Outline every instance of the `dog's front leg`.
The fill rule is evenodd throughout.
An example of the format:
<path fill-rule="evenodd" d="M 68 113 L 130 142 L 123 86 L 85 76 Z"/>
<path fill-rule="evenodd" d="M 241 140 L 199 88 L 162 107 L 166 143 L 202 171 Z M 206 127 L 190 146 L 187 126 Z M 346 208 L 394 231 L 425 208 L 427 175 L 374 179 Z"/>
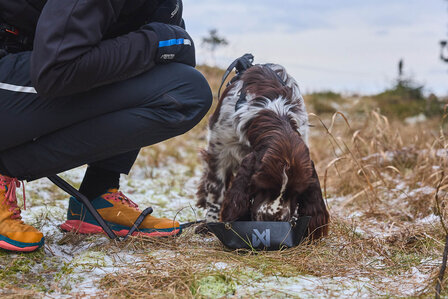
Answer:
<path fill-rule="evenodd" d="M 221 221 L 225 222 L 232 221 L 239 219 L 244 219 L 248 217 L 250 218 L 250 192 L 249 188 L 254 169 L 254 166 L 256 161 L 256 157 L 255 153 L 249 153 L 243 160 L 230 188 L 225 194 L 221 210 Z"/>
<path fill-rule="evenodd" d="M 206 207 L 207 211 L 206 214 L 206 222 L 217 222 L 219 219 L 219 215 L 221 208 L 222 203 L 224 196 L 225 182 L 224 184 L 225 179 L 221 174 L 215 173 L 210 176 L 209 175 L 207 184 L 208 194 L 206 203 Z"/>
<path fill-rule="evenodd" d="M 206 151 L 202 153 L 205 164 L 205 169 L 198 187 L 197 196 L 198 200 L 197 205 L 206 209 L 206 222 L 217 222 L 219 218 L 219 214 L 224 195 L 226 181 L 226 177 L 228 173 L 225 168 L 221 166 L 219 162 L 221 161 L 218 154 L 213 151 Z"/>

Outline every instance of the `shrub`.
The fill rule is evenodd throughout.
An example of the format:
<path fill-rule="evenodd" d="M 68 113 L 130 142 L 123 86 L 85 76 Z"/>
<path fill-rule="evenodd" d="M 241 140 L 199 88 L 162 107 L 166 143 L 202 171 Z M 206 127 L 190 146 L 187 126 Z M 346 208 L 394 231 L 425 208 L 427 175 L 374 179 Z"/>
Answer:
<path fill-rule="evenodd" d="M 334 113 L 338 110 L 338 106 L 344 102 L 344 100 L 340 94 L 330 91 L 326 91 L 320 92 L 310 94 L 305 96 L 306 104 L 311 106 L 316 114 Z"/>
<path fill-rule="evenodd" d="M 402 119 L 420 114 L 423 114 L 427 116 L 441 116 L 443 113 L 443 103 L 439 101 L 437 97 L 432 93 L 429 97 L 425 97 L 423 92 L 424 86 L 416 83 L 410 79 L 399 79 L 394 85 L 393 87 L 373 97 L 377 105 L 380 109 L 381 113 L 389 117 L 397 117 Z"/>

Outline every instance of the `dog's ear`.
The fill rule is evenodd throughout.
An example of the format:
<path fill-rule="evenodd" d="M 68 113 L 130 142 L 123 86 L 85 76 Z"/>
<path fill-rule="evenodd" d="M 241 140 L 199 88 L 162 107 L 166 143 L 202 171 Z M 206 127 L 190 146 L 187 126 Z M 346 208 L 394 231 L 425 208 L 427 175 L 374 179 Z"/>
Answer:
<path fill-rule="evenodd" d="M 256 161 L 256 155 L 252 152 L 245 157 L 242 162 L 236 176 L 233 181 L 231 187 L 225 193 L 220 216 L 221 221 L 225 222 L 234 221 L 238 219 L 250 217 L 250 192 L 249 187 L 254 170 Z"/>
<path fill-rule="evenodd" d="M 313 171 L 312 178 L 309 186 L 304 192 L 299 195 L 299 216 L 311 216 L 308 228 L 308 234 L 311 239 L 314 240 L 327 235 L 329 230 L 329 223 L 330 217 L 325 203 L 323 199 L 321 188 L 315 167 L 312 161 L 312 165 Z"/>

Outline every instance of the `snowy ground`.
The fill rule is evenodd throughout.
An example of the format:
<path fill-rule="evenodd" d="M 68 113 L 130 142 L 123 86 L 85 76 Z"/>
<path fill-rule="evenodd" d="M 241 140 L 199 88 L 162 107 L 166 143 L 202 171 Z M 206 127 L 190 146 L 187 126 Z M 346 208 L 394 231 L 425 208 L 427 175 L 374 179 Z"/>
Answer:
<path fill-rule="evenodd" d="M 45 179 L 26 183 L 28 209 L 22 213 L 25 221 L 37 227 L 45 234 L 46 244 L 42 250 L 29 254 L 12 254 L 0 251 L 0 296 L 60 298 L 85 297 L 105 297 L 214 298 L 225 297 L 248 298 L 328 298 L 432 296 L 435 276 L 439 268 L 444 237 L 434 204 L 436 176 L 447 163 L 447 146 L 434 146 L 428 141 L 422 149 L 414 149 L 408 145 L 391 146 L 383 151 L 371 150 L 356 162 L 350 161 L 351 153 L 329 148 L 328 137 L 322 130 L 312 134 L 312 154 L 319 158 L 317 168 L 323 186 L 327 167 L 333 159 L 345 158 L 337 167 L 339 171 L 345 171 L 341 177 L 330 173 L 326 198 L 332 217 L 329 236 L 316 244 L 305 244 L 293 249 L 279 252 L 259 253 L 226 251 L 215 237 L 194 235 L 190 228 L 179 237 L 157 241 L 135 238 L 124 243 L 117 243 L 103 236 L 79 236 L 61 232 L 58 227 L 65 219 L 69 197 Z M 122 176 L 121 190 L 142 208 L 153 206 L 154 215 L 168 217 L 184 222 L 202 219 L 204 212 L 196 207 L 194 196 L 202 167 L 199 162 L 198 151 L 205 146 L 205 123 L 189 134 L 143 150 L 129 176 Z M 356 166 L 363 162 L 365 169 L 379 168 L 380 180 L 374 171 L 370 176 L 376 195 L 375 199 Z M 65 173 L 61 176 L 74 185 L 79 187 L 85 168 L 81 167 Z M 428 136 L 420 132 L 411 131 L 410 135 Z M 367 124 L 365 129 L 375 128 L 375 124 Z M 367 132 L 364 139 L 372 139 Z M 343 137 L 351 141 L 351 135 Z"/>
<path fill-rule="evenodd" d="M 159 250 L 155 252 L 150 249 L 134 251 L 125 248 L 104 252 L 102 246 L 110 246 L 110 241 L 104 236 L 88 237 L 77 242 L 64 242 L 65 233 L 61 232 L 58 227 L 64 220 L 68 205 L 67 196 L 58 190 L 47 179 L 26 183 L 29 207 L 23 214 L 25 222 L 36 224 L 40 227 L 47 240 L 44 250 L 44 263 L 30 264 L 31 272 L 37 275 L 44 273 L 47 264 L 51 264 L 58 273 L 41 284 L 51 291 L 43 296 L 50 298 L 59 298 L 75 296 L 100 296 L 104 293 L 97 285 L 106 274 L 129 269 L 140 263 L 145 263 L 146 255 L 171 258 L 175 254 L 168 250 Z M 190 178 L 186 173 L 190 170 L 173 162 L 167 166 L 152 170 L 153 179 L 147 179 L 144 168 L 135 168 L 129 177 L 122 176 L 122 191 L 142 207 L 154 206 L 154 215 L 175 218 L 182 222 L 202 218 L 203 211 L 194 207 L 193 196 L 199 173 Z M 226 295 L 225 291 L 232 291 L 236 296 L 285 297 L 314 297 L 319 294 L 323 297 L 330 295 L 346 297 L 369 295 L 369 280 L 335 277 L 331 279 L 314 277 L 307 275 L 292 277 L 265 276 L 253 269 L 247 269 L 247 277 L 241 285 L 235 284 L 230 287 L 222 287 L 215 281 L 209 281 L 209 288 L 204 288 L 203 294 L 207 296 Z M 64 173 L 61 177 L 76 184 L 81 181 L 85 168 L 81 167 Z M 185 181 L 181 181 L 173 187 L 167 178 L 185 177 Z M 232 265 L 224 263 L 217 263 L 211 267 L 222 271 Z"/>
<path fill-rule="evenodd" d="M 56 265 L 60 275 L 55 275 L 52 280 L 43 283 L 52 293 L 45 296 L 59 298 L 63 294 L 70 296 L 75 294 L 80 295 L 101 295 L 102 291 L 98 289 L 97 283 L 106 273 L 112 273 L 124 268 L 129 268 L 145 260 L 140 250 L 135 256 L 133 251 L 127 249 L 104 253 L 101 247 L 110 246 L 111 242 L 104 236 L 88 237 L 78 243 L 68 242 L 64 244 L 65 233 L 57 227 L 65 220 L 68 204 L 67 196 L 61 191 L 54 187 L 48 179 L 44 179 L 26 184 L 28 210 L 22 212 L 24 221 L 39 227 L 46 237 L 46 244 L 44 250 L 46 262 Z M 202 211 L 194 207 L 195 203 L 193 197 L 198 177 L 184 174 L 190 170 L 176 163 L 169 163 L 170 166 L 153 169 L 151 175 L 154 179 L 147 179 L 145 169 L 137 166 L 129 176 L 123 176 L 121 180 L 121 190 L 142 208 L 152 206 L 154 210 L 153 215 L 168 217 L 184 222 L 202 218 Z M 85 166 L 61 174 L 64 179 L 74 184 L 79 184 L 85 171 Z M 31 266 L 31 272 L 38 274 L 44 272 L 45 263 Z M 174 184 L 170 180 L 175 178 L 186 178 Z M 156 254 L 149 249 L 147 253 Z M 51 284 L 57 284 L 56 288 Z M 21 198 L 21 194 L 17 195 Z"/>
<path fill-rule="evenodd" d="M 48 180 L 44 179 L 26 184 L 29 208 L 23 214 L 25 222 L 39 226 L 45 235 L 47 242 L 38 262 L 28 264 L 29 271 L 15 273 L 17 277 L 32 275 L 41 278 L 31 286 L 41 290 L 38 294 L 48 298 L 60 298 L 76 296 L 104 296 L 104 290 L 100 288 L 101 280 L 106 274 L 132 271 L 155 257 L 162 263 L 167 259 L 171 260 L 176 258 L 176 253 L 171 250 L 157 249 L 115 245 L 104 236 L 84 237 L 68 236 L 58 229 L 58 225 L 64 221 L 68 202 L 67 196 L 56 188 Z M 294 297 L 309 298 L 333 296 L 351 298 L 390 295 L 389 291 L 381 289 L 381 285 L 393 285 L 397 288 L 393 293 L 408 296 L 416 295 L 425 287 L 437 262 L 430 258 L 396 276 L 396 280 L 387 278 L 380 282 L 360 273 L 352 273 L 346 276 L 338 276 L 338 273 L 323 277 L 299 274 L 295 277 L 283 277 L 276 275 L 265 275 L 260 271 L 249 267 L 239 274 L 240 279 L 231 283 L 226 283 L 209 277 L 203 280 L 200 295 L 208 297 L 231 295 L 238 297 L 254 296 L 279 298 L 284 297 Z M 194 207 L 194 194 L 199 174 L 198 170 L 191 174 L 191 169 L 172 161 L 163 166 L 150 171 L 152 179 L 148 179 L 148 169 L 137 166 L 128 177 L 122 177 L 122 191 L 142 207 L 153 206 L 155 215 L 175 218 L 182 222 L 202 218 L 203 212 Z M 394 228 L 379 230 L 381 226 L 376 223 L 365 223 L 354 230 L 361 235 L 383 239 L 393 234 Z M 61 175 L 67 180 L 78 185 L 85 169 L 78 168 Z M 233 263 L 219 262 L 209 266 L 216 271 L 228 271 Z M 380 253 L 365 263 L 376 263 L 377 269 L 386 268 Z M 328 200 L 331 209 L 348 200 L 347 196 Z M 425 224 L 436 224 L 438 220 L 433 214 L 419 221 Z M 353 213 L 347 217 L 354 223 L 361 223 L 362 213 Z M 210 243 L 216 247 L 220 246 L 215 238 L 205 238 L 201 242 Z M 426 187 L 406 192 L 434 192 Z M 20 256 L 26 259 L 26 255 L 9 254 L 8 259 Z M 398 189 L 406 188 L 397 184 Z"/>

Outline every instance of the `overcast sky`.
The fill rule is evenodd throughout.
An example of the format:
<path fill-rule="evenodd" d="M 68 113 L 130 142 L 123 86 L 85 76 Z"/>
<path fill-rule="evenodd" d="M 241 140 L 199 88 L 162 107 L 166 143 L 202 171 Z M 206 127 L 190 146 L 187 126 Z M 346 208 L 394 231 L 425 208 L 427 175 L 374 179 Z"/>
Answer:
<path fill-rule="evenodd" d="M 391 85 L 397 73 L 397 64 L 400 58 L 404 58 L 404 68 L 406 73 L 425 85 L 428 92 L 435 92 L 440 95 L 448 95 L 448 64 L 444 64 L 439 58 L 439 40 L 448 38 L 448 1 L 438 0 L 246 0 L 184 0 L 184 14 L 188 30 L 196 42 L 199 63 L 210 61 L 210 55 L 201 46 L 201 38 L 207 35 L 208 30 L 214 28 L 229 41 L 230 45 L 218 51 L 216 61 L 221 66 L 226 66 L 235 58 L 247 52 L 254 53 L 257 63 L 270 62 L 283 64 L 297 80 L 303 92 L 309 92 L 329 89 L 341 92 L 357 92 L 365 94 L 378 92 Z"/>

